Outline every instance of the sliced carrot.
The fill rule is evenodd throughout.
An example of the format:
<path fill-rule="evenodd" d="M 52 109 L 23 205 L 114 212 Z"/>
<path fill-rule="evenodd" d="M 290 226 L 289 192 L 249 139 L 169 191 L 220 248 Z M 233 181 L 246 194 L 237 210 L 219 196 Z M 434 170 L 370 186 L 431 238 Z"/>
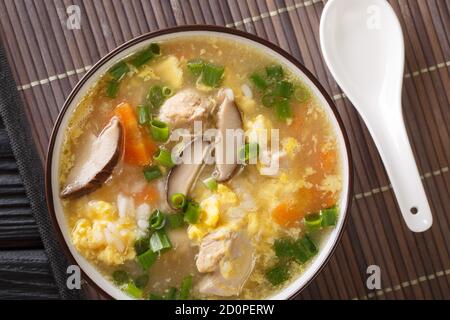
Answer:
<path fill-rule="evenodd" d="M 130 104 L 124 102 L 117 106 L 114 113 L 118 116 L 123 126 L 125 139 L 124 152 L 124 158 L 125 162 L 135 165 L 144 166 L 151 164 L 153 155 L 157 147 L 139 126 L 133 109 Z"/>
<path fill-rule="evenodd" d="M 337 154 L 335 150 L 329 150 L 322 153 L 321 154 L 321 165 L 323 170 L 327 173 L 333 172 L 335 170 L 337 162 Z"/>
<path fill-rule="evenodd" d="M 151 204 L 155 204 L 159 201 L 160 197 L 160 193 L 156 185 L 152 183 L 152 184 L 147 185 L 142 191 L 138 193 L 134 196 L 135 200 L 139 203 L 148 202 Z"/>
<path fill-rule="evenodd" d="M 272 217 L 276 223 L 277 223 L 282 226 L 287 227 L 291 227 L 298 223 L 303 216 L 303 213 L 294 206 L 295 205 L 285 204 L 284 203 L 279 205 L 272 211 Z"/>

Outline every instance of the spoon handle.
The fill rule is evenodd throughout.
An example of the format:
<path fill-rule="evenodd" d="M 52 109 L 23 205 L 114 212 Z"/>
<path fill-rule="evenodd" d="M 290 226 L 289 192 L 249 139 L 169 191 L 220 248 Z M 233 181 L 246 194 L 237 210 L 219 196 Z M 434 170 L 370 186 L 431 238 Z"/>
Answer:
<path fill-rule="evenodd" d="M 378 112 L 377 115 L 373 114 L 368 118 L 370 123 L 366 122 L 379 151 L 389 177 L 403 217 L 409 229 L 415 232 L 422 232 L 431 227 L 433 219 L 430 208 L 421 179 L 408 138 L 401 111 L 396 113 L 391 110 L 388 112 Z"/>

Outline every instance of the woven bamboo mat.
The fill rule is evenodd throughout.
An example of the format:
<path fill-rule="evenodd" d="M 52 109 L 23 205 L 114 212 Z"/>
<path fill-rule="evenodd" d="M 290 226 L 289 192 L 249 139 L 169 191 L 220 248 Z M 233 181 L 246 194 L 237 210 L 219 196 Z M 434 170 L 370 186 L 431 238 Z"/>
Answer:
<path fill-rule="evenodd" d="M 389 0 L 401 21 L 405 38 L 406 60 L 403 96 L 403 109 L 410 138 L 434 215 L 433 228 L 423 234 L 414 234 L 408 230 L 403 222 L 387 177 L 373 142 L 359 116 L 333 80 L 321 57 L 318 32 L 320 16 L 326 1 L 276 0 L 190 0 L 153 1 L 85 0 L 58 0 L 52 1 L 0 0 L 0 24 L 1 40 L 6 49 L 40 154 L 43 160 L 53 123 L 68 93 L 89 67 L 115 47 L 140 34 L 176 25 L 191 24 L 214 24 L 241 29 L 267 39 L 288 51 L 313 72 L 334 99 L 348 131 L 354 159 L 355 175 L 355 195 L 349 221 L 342 239 L 332 258 L 320 274 L 298 297 L 305 299 L 329 298 L 334 299 L 435 299 L 450 298 L 450 175 L 448 171 L 450 160 L 450 84 L 449 77 L 450 55 L 450 0 Z M 382 289 L 373 291 L 366 288 L 366 270 L 369 265 L 379 265 L 381 270 Z M 81 9 L 81 30 L 70 30 L 66 28 L 67 7 L 74 4 Z"/>

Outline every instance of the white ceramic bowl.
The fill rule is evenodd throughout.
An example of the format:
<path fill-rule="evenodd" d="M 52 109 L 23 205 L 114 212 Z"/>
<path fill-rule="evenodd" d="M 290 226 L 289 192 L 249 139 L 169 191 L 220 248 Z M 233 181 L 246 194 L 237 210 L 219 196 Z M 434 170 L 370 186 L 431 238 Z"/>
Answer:
<path fill-rule="evenodd" d="M 74 110 L 90 88 L 94 85 L 100 76 L 119 60 L 147 46 L 152 42 L 157 42 L 189 36 L 211 36 L 229 39 L 257 48 L 272 56 L 286 66 L 297 76 L 308 85 L 325 109 L 337 135 L 342 163 L 343 188 L 339 205 L 340 210 L 337 224 L 322 245 L 318 254 L 303 273 L 294 280 L 284 289 L 271 297 L 271 299 L 291 299 L 304 288 L 317 274 L 325 264 L 335 248 L 341 236 L 350 205 L 353 179 L 350 149 L 343 125 L 333 102 L 324 89 L 310 72 L 299 62 L 280 48 L 251 34 L 227 28 L 214 26 L 182 26 L 143 35 L 129 41 L 112 51 L 93 66 L 75 87 L 69 95 L 60 113 L 53 130 L 47 155 L 46 174 L 46 195 L 50 214 L 61 243 L 71 261 L 80 266 L 86 280 L 97 288 L 102 293 L 115 299 L 128 299 L 130 298 L 104 277 L 93 265 L 77 252 L 71 241 L 69 229 L 59 196 L 60 188 L 58 177 L 60 154 L 65 129 Z"/>

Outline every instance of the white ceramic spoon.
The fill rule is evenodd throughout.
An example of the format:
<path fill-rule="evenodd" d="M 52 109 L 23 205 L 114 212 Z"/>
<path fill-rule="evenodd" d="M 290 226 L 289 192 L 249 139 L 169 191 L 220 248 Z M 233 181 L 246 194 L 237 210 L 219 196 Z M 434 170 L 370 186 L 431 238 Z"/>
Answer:
<path fill-rule="evenodd" d="M 401 106 L 401 97 L 404 66 L 404 43 L 400 24 L 393 10 L 385 0 L 329 0 L 324 8 L 320 24 L 320 42 L 325 60 L 332 74 L 341 88 L 356 108 L 365 122 L 378 148 L 388 174 L 402 214 L 407 226 L 414 232 L 426 231 L 432 224 L 431 212 L 405 128 Z"/>

